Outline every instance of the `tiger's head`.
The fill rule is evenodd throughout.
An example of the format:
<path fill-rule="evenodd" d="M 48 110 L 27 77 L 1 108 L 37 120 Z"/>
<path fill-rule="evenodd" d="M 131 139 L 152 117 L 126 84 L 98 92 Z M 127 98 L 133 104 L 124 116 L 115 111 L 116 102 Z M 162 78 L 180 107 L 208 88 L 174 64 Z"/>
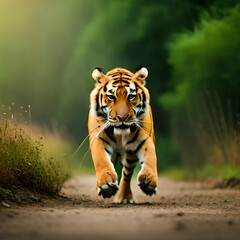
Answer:
<path fill-rule="evenodd" d="M 150 98 L 149 93 L 145 85 L 145 80 L 148 75 L 148 70 L 144 67 L 140 66 L 134 74 L 126 69 L 120 68 L 116 68 L 110 71 L 106 75 L 102 72 L 101 68 L 97 68 L 92 72 L 92 76 L 96 81 L 95 87 L 91 93 L 90 98 L 91 106 L 91 110 L 94 116 L 98 119 L 109 123 L 113 127 L 120 130 L 120 129 L 135 128 L 141 125 L 141 121 L 144 117 L 147 112 Z"/>

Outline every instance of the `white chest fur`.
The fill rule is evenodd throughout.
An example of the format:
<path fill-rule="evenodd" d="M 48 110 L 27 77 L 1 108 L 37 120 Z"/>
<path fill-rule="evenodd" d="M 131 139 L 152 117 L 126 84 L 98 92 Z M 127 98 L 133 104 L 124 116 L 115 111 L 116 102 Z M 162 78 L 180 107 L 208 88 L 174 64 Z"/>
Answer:
<path fill-rule="evenodd" d="M 114 132 L 114 136 L 116 140 L 116 150 L 121 153 L 123 153 L 125 151 L 127 143 L 130 139 L 132 136 L 132 135 L 129 128 L 127 129 L 116 129 L 115 127 Z"/>

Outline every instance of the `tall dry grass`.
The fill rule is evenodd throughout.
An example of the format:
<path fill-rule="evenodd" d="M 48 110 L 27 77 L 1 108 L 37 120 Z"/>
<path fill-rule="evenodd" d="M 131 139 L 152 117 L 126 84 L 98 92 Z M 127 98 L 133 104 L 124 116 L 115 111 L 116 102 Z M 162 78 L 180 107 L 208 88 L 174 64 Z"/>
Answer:
<path fill-rule="evenodd" d="M 236 115 L 236 109 L 232 110 L 232 105 L 230 101 L 226 103 L 220 101 L 218 95 L 206 91 L 204 94 L 199 93 L 199 102 L 196 102 L 194 107 L 186 106 L 179 113 L 178 117 L 173 124 L 173 134 L 177 143 L 181 158 L 181 166 L 171 167 L 165 173 L 175 178 L 185 179 L 200 178 L 204 178 L 214 176 L 219 176 L 225 179 L 236 178 L 240 178 L 240 123 L 239 119 L 240 115 Z"/>
<path fill-rule="evenodd" d="M 0 187 L 11 189 L 14 186 L 19 186 L 40 191 L 43 191 L 52 194 L 57 193 L 61 188 L 68 175 L 66 160 L 64 157 L 64 151 L 68 150 L 67 144 L 60 137 L 53 133 L 41 132 L 39 127 L 16 125 L 8 120 L 0 121 Z"/>
<path fill-rule="evenodd" d="M 234 122 L 233 114 L 230 101 L 228 101 L 225 112 L 217 95 L 214 96 L 207 92 L 207 102 L 204 104 L 206 120 L 207 128 L 205 128 L 209 131 L 203 131 L 203 130 L 199 132 L 199 140 L 201 143 L 202 149 L 206 158 L 206 162 L 210 164 L 217 165 L 229 165 L 235 167 L 240 167 L 240 138 L 239 125 Z"/>
<path fill-rule="evenodd" d="M 174 131 L 176 139 L 179 145 L 183 166 L 195 168 L 198 168 L 205 165 L 211 165 L 219 169 L 223 166 L 234 168 L 240 168 L 240 137 L 239 124 L 233 114 L 230 101 L 226 104 L 220 102 L 218 96 L 208 92 L 207 92 L 201 96 L 201 100 L 196 105 L 194 109 L 186 108 L 185 112 L 182 114 L 183 119 L 178 125 L 179 121 L 174 127 Z"/>

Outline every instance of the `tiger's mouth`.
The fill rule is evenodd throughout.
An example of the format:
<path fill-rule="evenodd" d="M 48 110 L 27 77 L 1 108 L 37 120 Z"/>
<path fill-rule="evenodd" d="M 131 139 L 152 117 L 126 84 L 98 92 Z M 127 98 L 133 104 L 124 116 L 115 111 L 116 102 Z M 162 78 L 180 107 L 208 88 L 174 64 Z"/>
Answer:
<path fill-rule="evenodd" d="M 115 121 L 111 119 L 108 120 L 113 127 L 118 128 L 122 128 L 124 129 L 130 127 L 131 125 L 135 125 L 136 124 L 135 120 L 131 119 L 123 121 L 116 121 L 115 119 Z"/>
<path fill-rule="evenodd" d="M 125 130 L 129 129 L 131 132 L 136 130 L 138 127 L 139 126 L 138 123 L 137 119 L 133 116 L 132 116 L 128 118 L 123 121 L 121 120 L 120 122 L 118 118 L 109 116 L 108 118 L 109 126 L 114 129 L 119 130 Z"/>
<path fill-rule="evenodd" d="M 120 129 L 126 129 L 132 127 L 130 126 L 134 124 L 128 125 L 127 125 L 123 123 L 121 123 L 121 125 L 114 126 L 115 128 Z"/>
<path fill-rule="evenodd" d="M 137 131 L 135 130 L 138 128 L 138 124 L 136 122 L 130 121 L 132 122 L 116 122 L 110 125 L 112 128 L 113 129 L 120 131 L 123 130 L 129 130 L 131 132 Z"/>

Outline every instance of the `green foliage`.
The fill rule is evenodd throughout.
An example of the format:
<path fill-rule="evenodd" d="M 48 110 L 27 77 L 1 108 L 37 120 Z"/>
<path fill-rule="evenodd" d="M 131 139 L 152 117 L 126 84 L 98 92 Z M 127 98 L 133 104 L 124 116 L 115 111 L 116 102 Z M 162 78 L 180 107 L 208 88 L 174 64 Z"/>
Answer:
<path fill-rule="evenodd" d="M 166 169 L 162 172 L 161 171 L 161 175 L 165 175 L 178 180 L 200 179 L 204 179 L 214 177 L 220 177 L 223 179 L 240 178 L 240 170 L 239 166 L 238 168 L 228 165 L 223 165 L 219 166 L 209 165 L 210 164 L 196 168 L 180 167 L 179 169 L 179 166 Z"/>
<path fill-rule="evenodd" d="M 240 32 L 239 27 L 240 13 L 239 8 L 237 5 L 235 8 L 227 12 L 222 19 L 213 19 L 209 16 L 202 19 L 200 24 L 195 27 L 194 31 L 176 35 L 175 40 L 169 44 L 170 53 L 169 62 L 173 67 L 173 72 L 171 85 L 174 86 L 172 91 L 165 94 L 160 98 L 160 102 L 169 109 L 175 110 L 187 104 L 190 98 L 193 99 L 199 99 L 198 93 L 206 89 L 213 92 L 215 91 L 223 99 L 232 98 L 233 102 L 238 101 L 238 88 L 240 84 L 239 75 L 240 68 L 239 67 L 240 56 L 239 52 Z"/>
<path fill-rule="evenodd" d="M 88 95 L 94 85 L 94 81 L 90 75 L 95 67 L 101 67 L 105 72 L 115 67 L 119 66 L 124 67 L 134 72 L 137 67 L 142 64 L 149 68 L 150 75 L 147 81 L 147 86 L 151 93 L 153 112 L 160 112 L 154 116 L 159 123 L 155 125 L 157 130 L 165 130 L 168 124 L 163 109 L 155 102 L 160 93 L 164 91 L 169 77 L 169 67 L 166 61 L 167 53 L 167 49 L 165 46 L 173 32 L 179 31 L 185 28 L 191 28 L 193 23 L 190 19 L 194 20 L 198 18 L 198 10 L 199 4 L 195 5 L 189 0 L 182 1 L 180 6 L 177 0 L 166 0 L 159 2 L 138 0 L 110 1 L 100 0 L 96 3 L 102 11 L 96 11 L 84 30 L 79 33 L 79 37 L 76 44 L 62 80 L 62 85 L 65 92 L 60 100 L 61 106 L 59 113 L 59 119 L 70 127 L 72 132 L 84 132 L 85 128 L 84 124 L 80 125 L 80 122 L 87 123 L 88 99 Z M 84 114 L 76 114 L 76 111 L 82 112 Z M 67 116 L 75 116 L 71 119 Z M 178 4 L 178 8 L 174 7 Z M 63 116 L 62 112 L 66 113 Z"/>
<path fill-rule="evenodd" d="M 184 162 L 189 165 L 197 165 L 205 163 L 211 163 L 213 158 L 219 160 L 214 160 L 214 162 L 236 165 L 240 163 L 238 138 L 235 133 L 236 129 L 234 126 L 237 121 L 236 117 L 240 110 L 240 101 L 239 97 L 240 81 L 240 17 L 240 9 L 237 4 L 233 9 L 221 11 L 215 9 L 215 15 L 217 11 L 221 13 L 216 18 L 205 14 L 200 23 L 196 26 L 192 32 L 186 32 L 175 36 L 174 40 L 169 45 L 170 54 L 169 61 L 173 69 L 171 84 L 171 90 L 162 95 L 158 100 L 164 107 L 170 111 L 172 118 L 172 125 L 174 133 L 180 147 L 180 151 Z"/>
<path fill-rule="evenodd" d="M 166 136 L 158 134 L 155 136 L 156 140 L 156 148 L 158 159 L 158 163 L 157 161 L 159 171 L 161 171 L 168 168 L 170 166 L 178 166 L 181 164 L 181 160 L 179 155 L 179 151 L 176 144 L 170 135 L 166 135 Z"/>
<path fill-rule="evenodd" d="M 143 0 L 123 0 L 119 1 L 103 0 L 68 0 L 37 1 L 22 0 L 0 1 L 0 7 L 2 11 L 0 18 L 0 103 L 7 105 L 12 102 L 33 106 L 32 111 L 33 121 L 43 124 L 51 125 L 51 120 L 56 120 L 60 126 L 66 126 L 70 132 L 80 142 L 87 134 L 87 121 L 89 105 L 89 94 L 94 85 L 94 80 L 90 78 L 94 67 L 102 67 L 104 71 L 120 66 L 134 71 L 138 65 L 145 65 L 149 70 L 147 85 L 150 91 L 157 138 L 157 147 L 159 159 L 159 169 L 165 168 L 169 164 L 179 164 L 178 150 L 180 151 L 183 159 L 192 164 L 204 162 L 209 152 L 202 146 L 214 140 L 205 140 L 204 135 L 219 135 L 219 131 L 209 130 L 207 126 L 212 122 L 214 109 L 218 109 L 228 124 L 236 121 L 231 121 L 228 115 L 235 116 L 239 111 L 239 63 L 240 59 L 239 50 L 239 10 L 237 6 L 238 0 L 182 0 L 180 5 L 178 0 L 147 1 Z M 89 153 L 84 163 L 79 162 L 79 157 L 73 161 L 87 169 L 91 162 Z M 174 141 L 169 136 L 174 131 Z M 174 146 L 177 141 L 180 147 Z M 82 157 L 86 152 L 78 154 Z M 217 142 L 218 148 L 222 145 Z M 203 134 L 198 134 L 200 129 Z"/>
<path fill-rule="evenodd" d="M 0 7 L 2 11 L 0 18 L 0 50 L 1 54 L 0 59 L 0 100 L 1 104 L 7 104 L 11 102 L 15 102 L 24 105 L 29 104 L 33 106 L 33 113 L 34 119 L 40 122 L 49 124 L 50 120 L 56 118 L 60 107 L 59 100 L 64 93 L 64 89 L 62 89 L 61 81 L 65 72 L 65 69 L 71 55 L 75 48 L 75 43 L 78 36 L 83 30 L 94 12 L 95 0 L 81 1 L 71 0 L 67 1 L 61 0 L 54 0 L 50 2 L 47 0 L 42 0 L 38 2 L 26 0 L 8 2 L 0 0 Z M 63 115 L 67 118 L 70 116 Z"/>
<path fill-rule="evenodd" d="M 172 33 L 179 32 L 186 28 L 192 29 L 202 7 L 208 7 L 204 1 L 182 0 L 180 6 L 177 0 L 148 1 L 140 0 L 128 0 L 116 1 L 104 0 L 74 1 L 54 0 L 50 3 L 46 0 L 37 3 L 26 0 L 13 0 L 11 3 L 0 1 L 2 12 L 0 19 L 0 55 L 0 102 L 6 105 L 10 102 L 16 102 L 22 105 L 31 104 L 33 121 L 50 124 L 51 119 L 56 119 L 60 125 L 65 125 L 79 142 L 87 135 L 87 120 L 89 105 L 89 94 L 94 85 L 94 81 L 91 77 L 92 69 L 99 66 L 105 71 L 118 66 L 125 67 L 132 71 L 142 64 L 149 68 L 150 75 L 147 82 L 147 86 L 151 93 L 151 100 L 155 121 L 156 131 L 167 133 L 168 129 L 168 115 L 156 102 L 157 97 L 166 90 L 170 69 L 166 60 L 168 52 L 166 45 Z"/>
<path fill-rule="evenodd" d="M 44 151 L 44 147 L 40 139 L 35 141 L 30 137 L 20 128 L 12 124 L 8 121 L 0 122 L 0 187 L 11 189 L 14 186 L 19 186 L 40 191 L 43 191 L 52 194 L 57 193 L 60 189 L 67 176 L 65 167 L 62 162 L 45 155 Z"/>
<path fill-rule="evenodd" d="M 5 189 L 0 187 L 0 199 L 1 199 L 5 198 L 3 197 L 7 195 L 8 196 L 12 196 L 12 194 L 13 194 L 11 190 Z"/>

